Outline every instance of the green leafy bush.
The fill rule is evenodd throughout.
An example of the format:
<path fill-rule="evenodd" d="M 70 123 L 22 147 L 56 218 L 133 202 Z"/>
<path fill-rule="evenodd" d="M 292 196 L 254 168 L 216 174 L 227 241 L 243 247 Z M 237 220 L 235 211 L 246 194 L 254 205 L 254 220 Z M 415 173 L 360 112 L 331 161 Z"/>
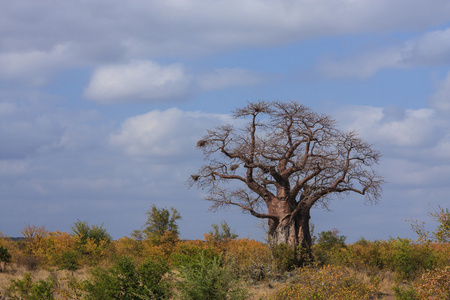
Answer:
<path fill-rule="evenodd" d="M 330 231 L 324 231 L 319 234 L 317 241 L 313 248 L 314 258 L 316 262 L 320 265 L 324 265 L 332 263 L 336 263 L 336 260 L 340 260 L 336 254 L 338 254 L 340 249 L 346 247 L 345 241 L 347 237 L 337 234 L 340 232 L 337 230 Z"/>
<path fill-rule="evenodd" d="M 61 270 L 68 270 L 72 272 L 72 273 L 80 268 L 79 263 L 79 262 L 81 258 L 81 254 L 79 251 L 73 250 L 68 250 L 63 252 L 55 259 L 55 260 L 57 264 Z"/>
<path fill-rule="evenodd" d="M 110 242 L 112 239 L 112 237 L 102 225 L 96 225 L 90 226 L 87 221 L 83 221 L 77 220 L 72 227 L 72 231 L 74 235 L 80 238 L 82 244 L 86 244 L 89 239 L 93 240 L 98 246 L 102 241 L 106 242 Z"/>
<path fill-rule="evenodd" d="M 17 300 L 21 299 L 30 300 L 49 300 L 54 299 L 54 295 L 56 284 L 56 280 L 51 275 L 45 280 L 40 280 L 33 283 L 31 273 L 25 273 L 22 279 L 12 280 L 10 285 L 7 291 L 6 296 L 10 299 Z"/>
<path fill-rule="evenodd" d="M 94 268 L 91 273 L 92 278 L 85 283 L 85 290 L 87 293 L 87 299 L 136 299 L 141 298 L 146 299 L 167 299 L 170 295 L 170 288 L 165 276 L 169 269 L 167 262 L 160 260 L 148 260 L 144 262 L 136 267 L 133 261 L 129 258 L 125 257 L 120 257 L 111 268 Z"/>
<path fill-rule="evenodd" d="M 3 264 L 3 267 L 0 263 L 0 272 L 1 272 L 5 269 L 7 262 L 8 264 L 11 260 L 11 255 L 7 249 L 6 247 L 0 246 L 0 262 L 4 263 Z"/>
<path fill-rule="evenodd" d="M 202 255 L 200 257 L 185 265 L 179 267 L 179 269 L 181 280 L 178 285 L 178 289 L 180 293 L 180 298 L 188 300 L 196 300 L 200 299 L 205 300 L 222 300 L 231 299 L 238 300 L 247 298 L 247 291 L 243 288 L 240 287 L 239 282 L 231 270 L 222 265 L 222 261 L 220 257 L 212 257 L 212 258 Z"/>
<path fill-rule="evenodd" d="M 435 257 L 431 249 L 426 246 L 412 244 L 410 240 L 398 238 L 397 240 L 390 240 L 393 250 L 391 269 L 395 271 L 399 280 L 411 280 L 417 277 L 422 271 L 432 269 L 434 268 L 436 261 Z"/>
<path fill-rule="evenodd" d="M 288 271 L 292 270 L 295 266 L 295 251 L 292 249 L 286 244 L 282 243 L 282 244 L 275 245 L 271 247 L 271 251 L 273 259 L 273 263 L 274 263 L 276 268 L 281 272 Z"/>
<path fill-rule="evenodd" d="M 214 259 L 219 257 L 219 254 L 212 248 L 201 242 L 201 244 L 195 242 L 194 240 L 190 242 L 186 242 L 178 243 L 176 250 L 172 254 L 170 258 L 171 262 L 175 267 L 186 266 L 190 264 L 194 264 L 202 259 L 202 257 L 209 260 Z"/>
<path fill-rule="evenodd" d="M 398 287 L 400 286 L 396 286 L 392 289 L 394 292 L 394 296 L 395 294 L 396 299 L 401 300 L 417 300 L 417 294 L 416 290 L 412 287 L 408 288 Z"/>

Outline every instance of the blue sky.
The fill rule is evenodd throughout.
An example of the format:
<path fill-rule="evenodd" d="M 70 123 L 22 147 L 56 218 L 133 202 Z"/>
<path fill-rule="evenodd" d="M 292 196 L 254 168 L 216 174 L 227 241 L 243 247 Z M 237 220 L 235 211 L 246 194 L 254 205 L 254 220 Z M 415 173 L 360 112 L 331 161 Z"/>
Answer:
<path fill-rule="evenodd" d="M 379 169 L 387 180 L 379 205 L 370 205 L 357 195 L 333 199 L 328 212 L 318 207 L 311 213 L 316 232 L 336 228 L 352 242 L 361 237 L 372 240 L 393 237 L 414 237 L 406 220 L 419 219 L 433 225 L 428 214 L 440 205 L 448 208 L 450 189 L 450 5 L 449 1 L 395 0 L 362 1 L 344 0 L 300 1 L 236 0 L 194 0 L 136 1 L 94 0 L 85 1 L 19 0 L 3 2 L 0 17 L 0 231 L 9 236 L 19 236 L 26 224 L 45 226 L 49 230 L 70 231 L 71 225 L 79 219 L 94 224 L 103 224 L 115 239 L 128 235 L 145 224 L 145 212 L 154 204 L 159 207 L 174 207 L 181 212 L 181 238 L 200 239 L 214 224 L 224 220 L 242 237 L 262 238 L 261 221 L 234 208 L 215 213 L 209 212 L 201 190 L 189 189 L 184 182 L 202 165 L 201 153 L 195 149 L 196 141 L 209 129 L 231 120 L 228 114 L 248 101 L 263 100 L 298 101 L 319 112 L 332 115 L 343 130 L 356 130 L 363 139 L 373 144 L 383 155 Z"/>

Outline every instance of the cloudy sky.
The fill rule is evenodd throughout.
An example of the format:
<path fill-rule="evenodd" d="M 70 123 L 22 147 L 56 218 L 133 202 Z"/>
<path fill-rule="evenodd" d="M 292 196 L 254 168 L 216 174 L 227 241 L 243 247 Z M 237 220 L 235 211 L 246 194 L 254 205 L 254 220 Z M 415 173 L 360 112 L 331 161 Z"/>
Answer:
<path fill-rule="evenodd" d="M 347 0 L 298 1 L 240 0 L 198 0 L 130 1 L 108 0 L 65 1 L 53 0 L 3 1 L 0 13 L 0 231 L 9 236 L 19 236 L 26 224 L 45 226 L 49 230 L 68 231 L 77 219 L 103 225 L 116 238 L 126 236 L 146 222 L 145 212 L 154 204 L 159 207 L 175 207 L 182 215 L 181 238 L 200 238 L 216 223 L 225 220 L 240 236 L 260 239 L 263 235 L 259 220 L 236 209 L 212 213 L 200 190 L 188 189 L 185 182 L 202 164 L 201 153 L 195 149 L 196 142 L 208 129 L 230 121 L 229 112 L 253 100 L 298 101 L 319 112 L 332 115 L 343 130 L 355 130 L 383 154 L 379 170 L 387 180 L 379 205 L 370 205 L 357 195 L 332 201 L 329 211 L 314 209 L 311 216 L 317 232 L 336 228 L 352 242 L 361 237 L 372 240 L 393 237 L 415 237 L 405 219 L 418 219 L 432 223 L 428 214 L 439 206 L 449 207 L 450 189 L 450 1 L 394 0 L 361 1 Z"/>

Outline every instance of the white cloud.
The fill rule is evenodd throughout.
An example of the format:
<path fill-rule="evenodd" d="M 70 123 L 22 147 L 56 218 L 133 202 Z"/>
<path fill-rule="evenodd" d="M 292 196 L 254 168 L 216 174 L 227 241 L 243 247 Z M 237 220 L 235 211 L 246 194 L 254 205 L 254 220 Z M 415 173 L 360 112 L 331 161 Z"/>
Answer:
<path fill-rule="evenodd" d="M 347 77 L 366 78 L 371 76 L 382 69 L 389 68 L 402 68 L 426 65 L 434 65 L 446 63 L 450 63 L 450 28 L 443 30 L 439 30 L 426 33 L 419 37 L 407 41 L 399 45 L 374 50 L 347 58 L 341 59 L 324 59 L 317 67 L 318 71 L 328 77 L 335 78 L 343 78 Z"/>
<path fill-rule="evenodd" d="M 129 118 L 122 123 L 120 131 L 111 135 L 110 142 L 112 145 L 123 149 L 128 155 L 142 157 L 170 157 L 180 159 L 192 156 L 195 152 L 195 146 L 198 139 L 205 133 L 207 129 L 217 126 L 221 122 L 229 119 L 227 115 L 208 114 L 197 112 L 184 112 L 176 108 L 172 108 L 165 111 L 154 110 L 145 114 Z"/>
<path fill-rule="evenodd" d="M 58 44 L 49 51 L 32 50 L 23 52 L 16 52 L 0 53 L 0 78 L 10 80 L 23 80 L 28 82 L 33 85 L 42 85 L 46 83 L 52 73 L 61 68 L 73 64 L 73 58 L 70 53 L 70 49 L 69 45 Z"/>
<path fill-rule="evenodd" d="M 223 89 L 231 87 L 248 86 L 255 85 L 263 81 L 260 75 L 245 69 L 239 69 L 223 68 L 221 69 L 217 69 L 213 72 L 208 74 L 200 75 L 197 79 L 199 87 L 203 90 L 216 90 Z"/>
<path fill-rule="evenodd" d="M 445 22 L 450 14 L 450 5 L 444 0 L 434 1 L 432 5 L 426 5 L 420 0 L 405 1 L 401 0 L 360 1 L 347 0 L 303 1 L 226 0 L 210 1 L 198 0 L 176 1 L 140 1 L 127 2 L 116 0 L 96 0 L 79 2 L 43 1 L 25 0 L 20 2 L 8 1 L 0 12 L 2 27 L 0 34 L 0 75 L 6 79 L 21 79 L 34 84 L 44 84 L 51 73 L 72 66 L 83 64 L 95 66 L 152 57 L 198 56 L 217 51 L 225 51 L 242 47 L 263 46 L 277 46 L 317 37 L 356 33 L 381 32 L 388 30 L 422 29 Z M 417 50 L 427 52 L 431 49 L 436 52 L 439 47 L 426 47 L 441 37 L 437 33 L 437 37 L 430 35 Z M 373 66 L 365 68 L 365 74 L 373 72 Z"/>
<path fill-rule="evenodd" d="M 181 65 L 175 64 L 163 66 L 151 61 L 133 61 L 129 64 L 115 65 L 101 67 L 95 71 L 85 92 L 85 97 L 102 102 L 125 102 L 129 101 L 133 102 L 147 100 L 156 100 L 179 97 L 185 94 L 190 84 L 190 77 Z"/>
<path fill-rule="evenodd" d="M 435 131 L 440 129 L 441 123 L 435 116 L 435 111 L 431 109 L 408 109 L 399 114 L 398 112 L 379 107 L 361 106 L 353 106 L 340 110 L 336 113 L 336 117 L 340 120 L 343 127 L 347 130 L 357 130 L 362 137 L 368 140 L 372 143 L 395 147 L 411 147 L 427 145 L 431 141 L 436 139 Z"/>
<path fill-rule="evenodd" d="M 233 68 L 227 68 L 217 69 L 211 72 L 198 75 L 189 73 L 184 68 L 181 64 L 173 64 L 164 66 L 152 61 L 133 61 L 127 64 L 115 65 L 101 67 L 95 71 L 88 86 L 85 91 L 84 96 L 95 101 L 106 103 L 115 102 L 151 102 L 175 99 L 180 99 L 188 96 L 193 92 L 195 87 L 200 91 L 205 91 L 222 89 L 234 87 L 255 85 L 263 81 L 263 77 L 255 72 L 243 69 Z"/>

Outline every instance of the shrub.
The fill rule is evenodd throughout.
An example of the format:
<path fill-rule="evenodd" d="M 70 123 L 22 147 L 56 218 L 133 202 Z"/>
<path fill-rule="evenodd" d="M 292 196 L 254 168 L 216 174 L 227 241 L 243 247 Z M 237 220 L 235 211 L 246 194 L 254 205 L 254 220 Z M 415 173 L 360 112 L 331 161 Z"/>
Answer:
<path fill-rule="evenodd" d="M 275 245 L 271 247 L 271 252 L 273 260 L 273 262 L 278 270 L 279 271 L 283 272 L 292 270 L 295 266 L 295 251 L 292 249 L 286 244 L 282 243 L 282 244 Z"/>
<path fill-rule="evenodd" d="M 417 294 L 416 290 L 412 287 L 408 288 L 398 287 L 400 286 L 396 286 L 392 289 L 394 292 L 394 296 L 395 294 L 396 299 L 401 300 L 417 300 Z"/>
<path fill-rule="evenodd" d="M 72 230 L 73 234 L 81 239 L 81 243 L 84 244 L 86 243 L 88 239 L 94 240 L 96 244 L 99 245 L 101 241 L 111 242 L 112 236 L 107 232 L 105 228 L 103 228 L 103 224 L 101 225 L 96 225 L 90 226 L 87 221 L 81 221 L 79 220 L 72 225 Z"/>
<path fill-rule="evenodd" d="M 413 245 L 410 240 L 398 238 L 397 240 L 392 240 L 390 241 L 393 247 L 393 255 L 392 257 L 393 261 L 391 266 L 392 270 L 396 272 L 399 280 L 411 280 L 417 277 L 419 273 L 425 270 L 433 269 L 435 265 L 435 258 L 432 251 L 429 247 L 421 245 Z"/>
<path fill-rule="evenodd" d="M 238 237 L 238 235 L 232 232 L 227 222 L 223 221 L 222 221 L 220 225 L 220 227 L 217 223 L 212 225 L 212 230 L 206 234 L 204 234 L 204 237 L 207 243 L 211 243 L 211 244 L 215 245 L 228 242 L 234 240 Z"/>
<path fill-rule="evenodd" d="M 36 300 L 50 299 L 54 299 L 54 292 L 56 285 L 56 281 L 51 275 L 45 280 L 40 280 L 34 283 L 33 282 L 31 273 L 25 273 L 22 279 L 12 280 L 10 286 L 7 290 L 6 296 L 13 300 L 17 299 Z"/>
<path fill-rule="evenodd" d="M 85 282 L 85 289 L 88 299 L 136 299 L 137 297 L 155 299 L 167 299 L 170 293 L 169 286 L 166 280 L 165 275 L 169 270 L 168 266 L 166 261 L 148 260 L 136 267 L 133 261 L 130 258 L 124 257 L 117 259 L 112 267 L 104 269 L 100 268 L 94 268 L 91 272 L 92 278 Z"/>
<path fill-rule="evenodd" d="M 367 283 L 358 277 L 356 273 L 347 268 L 327 265 L 318 269 L 310 267 L 299 269 L 299 275 L 294 284 L 279 290 L 272 295 L 270 299 L 277 300 L 311 299 L 320 300 L 330 299 L 339 300 L 366 300 L 377 299 L 378 289 L 376 285 L 372 283 Z"/>
<path fill-rule="evenodd" d="M 139 240 L 127 237 L 123 237 L 118 240 L 115 244 L 116 253 L 120 256 L 124 256 L 122 255 L 128 256 L 137 257 L 141 256 L 143 248 L 143 244 L 142 240 Z"/>
<path fill-rule="evenodd" d="M 72 250 L 69 250 L 62 252 L 59 256 L 56 261 L 57 264 L 61 270 L 68 270 L 72 272 L 72 273 L 80 268 L 79 264 L 80 258 L 81 260 L 81 255 L 78 251 Z"/>
<path fill-rule="evenodd" d="M 177 222 L 181 217 L 178 211 L 171 206 L 170 211 L 167 208 L 159 209 L 154 205 L 152 205 L 151 209 L 146 212 L 147 216 L 147 221 L 144 226 L 143 234 L 145 235 L 147 239 L 154 239 L 163 236 L 167 232 L 171 232 L 173 236 L 177 238 L 179 234 Z"/>
<path fill-rule="evenodd" d="M 422 275 L 421 279 L 417 282 L 415 286 L 418 292 L 418 299 L 450 299 L 450 267 L 446 267 L 445 269 L 437 269 L 426 273 Z"/>
<path fill-rule="evenodd" d="M 213 259 L 220 256 L 216 249 L 212 248 L 206 243 L 200 240 L 195 241 L 189 241 L 179 242 L 170 257 L 170 260 L 175 267 L 185 266 L 198 261 L 203 257 L 209 259 Z"/>
<path fill-rule="evenodd" d="M 316 245 L 314 245 L 313 250 L 315 261 L 320 265 L 324 265 L 334 263 L 337 258 L 336 255 L 340 249 L 346 247 L 345 243 L 346 237 L 338 235 L 339 231 L 335 229 L 331 231 L 324 231 L 319 234 Z"/>
<path fill-rule="evenodd" d="M 249 239 L 240 239 L 238 240 L 231 240 L 225 244 L 226 250 L 224 258 L 227 265 L 232 266 L 234 271 L 241 275 L 248 276 L 258 280 L 264 278 L 271 270 L 271 261 L 270 252 L 267 246 L 262 243 L 261 242 Z"/>
<path fill-rule="evenodd" d="M 8 250 L 8 249 L 2 246 L 0 246 L 0 263 L 3 262 L 3 267 L 1 264 L 0 266 L 0 272 L 1 272 L 6 268 L 6 264 L 10 262 L 11 260 L 11 255 Z"/>
<path fill-rule="evenodd" d="M 41 264 L 41 259 L 37 256 L 33 254 L 30 254 L 22 253 L 17 256 L 15 262 L 16 260 L 17 265 L 22 266 L 23 266 L 29 271 L 33 271 L 38 269 L 38 268 Z"/>
<path fill-rule="evenodd" d="M 222 265 L 222 261 L 220 257 L 208 257 L 205 255 L 201 255 L 200 257 L 185 265 L 179 267 L 179 269 L 181 280 L 178 285 L 181 299 L 195 300 L 199 299 L 208 300 L 220 300 L 233 299 L 238 300 L 247 298 L 247 291 L 239 286 L 239 283 L 236 277 L 231 270 Z"/>
<path fill-rule="evenodd" d="M 386 262 L 384 253 L 386 249 L 386 241 L 375 241 L 371 242 L 364 239 L 361 239 L 354 244 L 347 246 L 349 252 L 348 265 L 354 267 L 362 269 L 376 269 L 380 270 L 386 267 Z"/>

